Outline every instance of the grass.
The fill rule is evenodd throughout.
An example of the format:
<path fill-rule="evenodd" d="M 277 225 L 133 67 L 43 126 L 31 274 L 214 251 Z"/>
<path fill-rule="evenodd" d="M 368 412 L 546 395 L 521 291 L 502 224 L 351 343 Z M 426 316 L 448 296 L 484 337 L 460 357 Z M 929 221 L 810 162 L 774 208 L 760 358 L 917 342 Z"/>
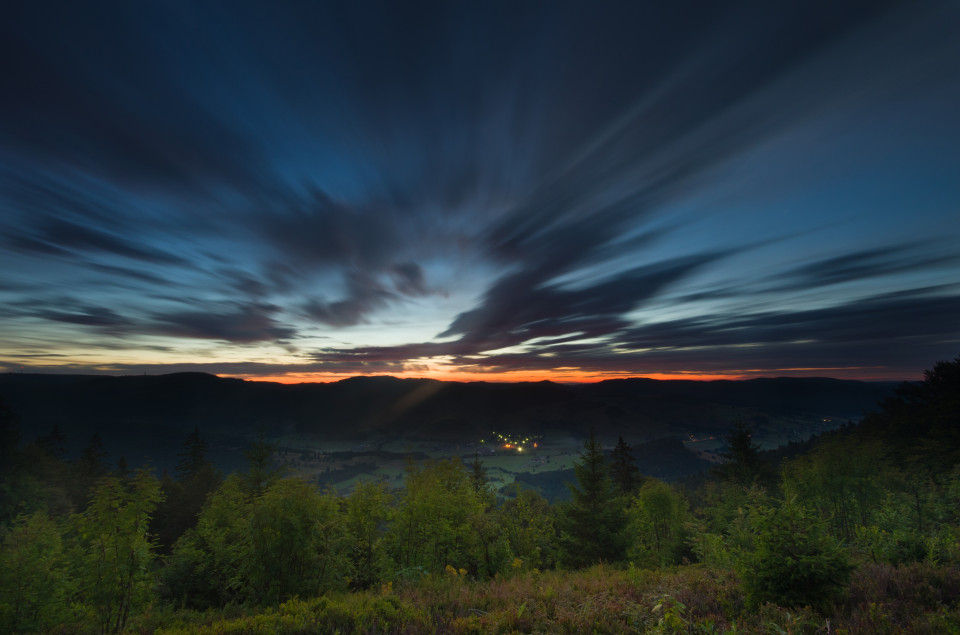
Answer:
<path fill-rule="evenodd" d="M 840 633 L 960 633 L 960 572 L 953 568 L 919 564 L 902 567 L 869 564 L 856 571 L 845 600 L 821 615 L 808 608 L 780 607 L 768 604 L 748 612 L 738 578 L 731 572 L 694 565 L 656 571 L 599 566 L 576 572 L 528 570 L 487 581 L 472 581 L 452 571 L 425 576 L 413 583 L 391 584 L 365 592 L 291 600 L 274 609 L 232 608 L 202 613 L 161 609 L 139 617 L 133 632 L 161 635 L 287 633 L 440 633 L 463 634 L 498 633 Z"/>

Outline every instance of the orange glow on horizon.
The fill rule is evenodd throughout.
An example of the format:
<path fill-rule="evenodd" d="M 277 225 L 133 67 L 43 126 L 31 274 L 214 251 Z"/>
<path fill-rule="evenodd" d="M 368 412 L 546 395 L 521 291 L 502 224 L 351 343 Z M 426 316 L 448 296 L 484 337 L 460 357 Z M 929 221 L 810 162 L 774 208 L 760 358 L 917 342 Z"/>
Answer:
<path fill-rule="evenodd" d="M 407 379 L 433 379 L 442 381 L 508 383 L 549 381 L 559 383 L 593 383 L 611 379 L 642 378 L 661 380 L 684 380 L 703 381 L 726 380 L 744 380 L 765 377 L 829 377 L 865 381 L 903 381 L 902 374 L 893 372 L 885 367 L 795 367 L 731 369 L 725 372 L 699 372 L 694 370 L 686 371 L 647 373 L 636 373 L 612 371 L 587 371 L 575 368 L 560 368 L 549 370 L 524 370 L 500 372 L 483 372 L 475 370 L 459 369 L 449 366 L 441 366 L 426 370 L 358 374 L 323 372 L 294 373 L 272 376 L 263 375 L 225 374 L 220 376 L 238 378 L 250 381 L 274 382 L 287 384 L 308 383 L 331 383 L 358 376 L 372 377 L 379 376 Z"/>
<path fill-rule="evenodd" d="M 643 378 L 663 380 L 691 380 L 704 381 L 725 379 L 730 380 L 746 379 L 750 376 L 744 374 L 676 373 L 609 373 L 572 370 L 557 370 L 553 371 L 515 371 L 499 373 L 472 372 L 468 371 L 379 373 L 358 375 L 368 377 L 383 376 L 407 379 L 434 379 L 443 381 L 508 383 L 550 381 L 560 383 L 592 383 L 611 379 L 634 378 Z M 357 376 L 353 374 L 323 373 L 303 373 L 274 376 L 220 375 L 226 377 L 234 377 L 252 381 L 274 382 L 287 384 L 308 383 L 331 383 Z"/>

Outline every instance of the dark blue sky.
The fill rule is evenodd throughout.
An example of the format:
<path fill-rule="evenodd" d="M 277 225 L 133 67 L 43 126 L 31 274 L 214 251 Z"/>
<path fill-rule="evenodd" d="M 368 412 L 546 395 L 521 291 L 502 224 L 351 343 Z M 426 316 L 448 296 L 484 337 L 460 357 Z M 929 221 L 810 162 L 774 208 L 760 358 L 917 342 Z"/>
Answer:
<path fill-rule="evenodd" d="M 732 376 L 811 375 L 907 379 L 960 351 L 960 8 L 957 2 L 287 2 L 27 2 L 6 3 L 0 30 L 0 365 L 14 371 L 152 373 L 192 370 L 288 381 L 370 373 L 469 379 L 591 379 L 628 375 Z"/>

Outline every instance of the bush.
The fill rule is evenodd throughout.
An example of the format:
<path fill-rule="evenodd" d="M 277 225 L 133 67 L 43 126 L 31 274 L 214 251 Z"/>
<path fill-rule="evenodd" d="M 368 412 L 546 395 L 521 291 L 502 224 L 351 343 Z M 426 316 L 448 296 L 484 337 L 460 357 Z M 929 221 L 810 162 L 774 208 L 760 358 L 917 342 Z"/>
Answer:
<path fill-rule="evenodd" d="M 757 534 L 754 551 L 742 555 L 737 567 L 740 574 L 748 603 L 753 606 L 771 602 L 787 607 L 810 606 L 819 610 L 828 608 L 841 597 L 850 578 L 853 568 L 846 553 L 828 533 L 822 521 L 816 518 L 793 500 L 789 500 L 778 509 L 759 509 L 756 525 Z"/>

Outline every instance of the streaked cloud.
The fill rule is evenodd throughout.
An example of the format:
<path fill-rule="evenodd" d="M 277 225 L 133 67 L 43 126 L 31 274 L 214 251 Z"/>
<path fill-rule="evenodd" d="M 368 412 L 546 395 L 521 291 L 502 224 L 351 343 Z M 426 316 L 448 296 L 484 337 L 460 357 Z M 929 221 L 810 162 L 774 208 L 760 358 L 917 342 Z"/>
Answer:
<path fill-rule="evenodd" d="M 48 358 L 70 370 L 206 368 L 244 376 L 374 373 L 455 375 L 517 372 L 570 375 L 808 373 L 799 369 L 884 369 L 881 374 L 914 377 L 934 360 L 956 355 L 960 262 L 960 116 L 960 7 L 948 1 L 879 3 L 847 0 L 817 7 L 805 2 L 661 3 L 389 3 L 100 3 L 95 7 L 22 5 L 0 24 L 0 65 L 7 97 L 0 101 L 0 345 L 9 368 Z"/>

